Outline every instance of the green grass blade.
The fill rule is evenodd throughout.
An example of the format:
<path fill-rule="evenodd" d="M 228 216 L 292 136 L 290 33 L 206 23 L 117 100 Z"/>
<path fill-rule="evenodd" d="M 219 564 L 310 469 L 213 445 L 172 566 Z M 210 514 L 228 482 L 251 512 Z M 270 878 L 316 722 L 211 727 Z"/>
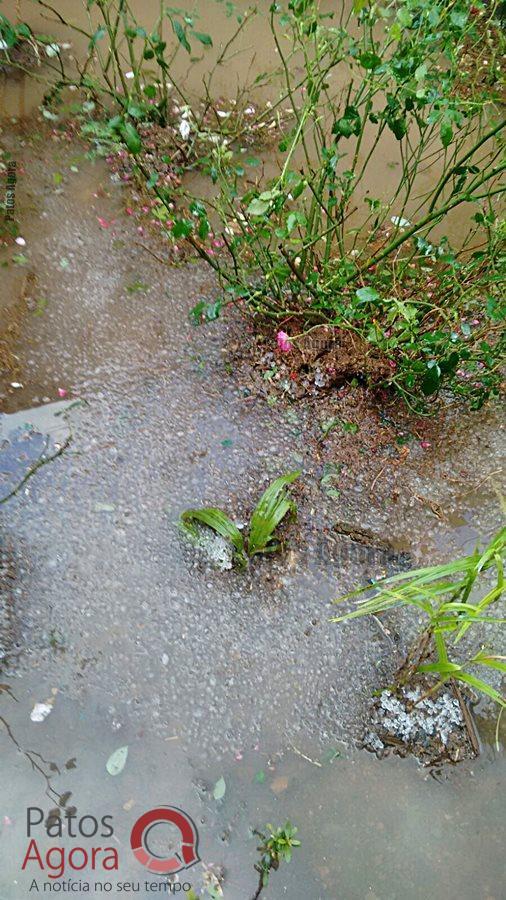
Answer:
<path fill-rule="evenodd" d="M 287 496 L 287 487 L 295 481 L 300 475 L 300 469 L 279 477 L 268 487 L 260 499 L 251 517 L 249 534 L 248 549 L 250 555 L 264 552 L 274 535 L 276 529 L 286 515 L 294 506 Z"/>
<path fill-rule="evenodd" d="M 506 699 L 496 690 L 486 682 L 466 672 L 462 671 L 458 673 L 455 673 L 454 677 L 472 686 L 479 692 L 483 693 L 488 696 L 497 703 L 502 706 L 506 706 Z"/>
<path fill-rule="evenodd" d="M 377 581 L 373 586 L 365 585 L 336 599 L 334 603 L 339 603 L 346 599 L 350 599 L 368 591 L 372 588 L 379 591 L 388 586 L 404 582 L 406 587 L 419 589 L 441 578 L 448 576 L 454 576 L 466 571 L 479 560 L 479 554 L 474 554 L 448 563 L 433 567 L 427 567 L 397 574 Z M 448 590 L 456 590 L 459 586 L 459 582 L 447 582 Z"/>
<path fill-rule="evenodd" d="M 506 657 L 493 654 L 485 654 L 484 652 L 480 652 L 473 658 L 472 662 L 488 666 L 504 673 L 506 673 Z"/>
<path fill-rule="evenodd" d="M 244 539 L 241 532 L 230 518 L 221 510 L 217 508 L 209 507 L 207 508 L 186 510 L 181 516 L 181 524 L 183 528 L 194 537 L 198 537 L 198 532 L 194 522 L 198 522 L 207 526 L 222 536 L 232 544 L 240 558 L 245 562 L 244 551 Z"/>
<path fill-rule="evenodd" d="M 418 666 L 418 671 L 424 673 L 436 673 L 443 676 L 454 675 L 458 672 L 460 672 L 462 668 L 459 664 L 448 662 L 435 662 L 437 663 L 422 664 Z"/>

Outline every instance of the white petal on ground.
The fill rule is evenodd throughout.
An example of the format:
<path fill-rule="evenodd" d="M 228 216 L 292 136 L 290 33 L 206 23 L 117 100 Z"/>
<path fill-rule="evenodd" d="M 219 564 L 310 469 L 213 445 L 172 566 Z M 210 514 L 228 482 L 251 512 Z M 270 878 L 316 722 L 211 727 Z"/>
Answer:
<path fill-rule="evenodd" d="M 31 721 L 38 723 L 43 722 L 47 716 L 51 713 L 52 709 L 52 704 L 42 702 L 35 704 L 30 716 Z"/>
<path fill-rule="evenodd" d="M 191 128 L 190 123 L 186 119 L 182 119 L 179 125 L 179 131 L 183 140 L 187 140 L 190 134 Z"/>

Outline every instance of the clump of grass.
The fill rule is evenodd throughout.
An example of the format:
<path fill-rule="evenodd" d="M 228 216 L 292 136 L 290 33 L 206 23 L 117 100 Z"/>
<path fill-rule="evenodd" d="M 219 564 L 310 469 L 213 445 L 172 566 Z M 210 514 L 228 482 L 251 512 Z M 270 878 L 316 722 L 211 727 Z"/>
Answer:
<path fill-rule="evenodd" d="M 423 568 L 380 580 L 373 586 L 373 597 L 357 600 L 358 608 L 332 619 L 337 622 L 369 615 L 377 615 L 397 607 L 411 606 L 421 611 L 427 618 L 427 624 L 417 639 L 397 677 L 398 685 L 407 684 L 418 672 L 436 680 L 428 694 L 434 693 L 446 682 L 462 682 L 504 707 L 506 700 L 491 684 L 473 673 L 477 666 L 506 673 L 506 657 L 484 647 L 462 662 L 452 660 L 453 650 L 469 630 L 485 623 L 497 626 L 503 625 L 506 619 L 490 615 L 490 607 L 498 602 L 504 591 L 504 559 L 506 552 L 506 528 L 502 528 L 494 537 L 485 549 L 443 565 Z M 365 586 L 338 599 L 336 603 L 352 598 L 359 597 L 370 590 L 370 586 Z M 494 585 L 489 587 L 489 574 L 494 571 Z M 481 598 L 472 601 L 471 597 L 481 594 Z"/>
<path fill-rule="evenodd" d="M 263 494 L 253 512 L 246 533 L 239 529 L 230 517 L 221 509 L 214 507 L 186 510 L 181 516 L 181 525 L 184 531 L 194 539 L 199 540 L 199 526 L 203 525 L 213 530 L 232 545 L 235 564 L 242 568 L 246 567 L 249 559 L 255 555 L 277 551 L 281 546 L 281 542 L 275 537 L 276 530 L 288 513 L 297 511 L 295 504 L 288 494 L 288 487 L 300 476 L 300 470 L 282 475 L 273 481 Z"/>
<path fill-rule="evenodd" d="M 262 843 L 258 848 L 260 855 L 260 862 L 254 865 L 260 876 L 258 888 L 252 900 L 258 900 L 265 887 L 268 885 L 270 872 L 278 869 L 281 861 L 289 862 L 292 857 L 292 849 L 300 846 L 300 841 L 294 837 L 298 831 L 288 820 L 284 826 L 274 830 L 272 825 L 267 825 L 268 835 L 255 831 L 256 835 L 262 839 Z"/>

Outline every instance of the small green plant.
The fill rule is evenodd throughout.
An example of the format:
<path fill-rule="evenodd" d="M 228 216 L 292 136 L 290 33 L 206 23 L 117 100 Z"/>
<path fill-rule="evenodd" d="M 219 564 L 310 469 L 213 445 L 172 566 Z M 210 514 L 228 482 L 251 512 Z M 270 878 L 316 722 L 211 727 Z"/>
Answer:
<path fill-rule="evenodd" d="M 271 870 L 276 871 L 282 861 L 290 862 L 293 848 L 300 847 L 300 841 L 294 837 L 298 831 L 288 820 L 284 826 L 274 830 L 272 825 L 267 824 L 268 835 L 264 834 L 258 831 L 253 832 L 263 841 L 258 848 L 260 859 L 255 868 L 260 875 L 258 889 L 251 900 L 257 900 L 268 884 Z"/>
<path fill-rule="evenodd" d="M 273 552 L 279 549 L 281 545 L 275 534 L 277 528 L 288 513 L 296 510 L 294 502 L 290 499 L 287 489 L 300 475 L 300 471 L 295 471 L 281 476 L 273 481 L 262 495 L 251 517 L 247 534 L 243 533 L 226 513 L 219 508 L 211 507 L 186 510 L 181 516 L 181 526 L 190 536 L 198 541 L 199 537 L 199 525 L 207 526 L 226 539 L 234 548 L 234 561 L 240 567 L 245 568 L 249 559 L 256 554 Z"/>
<path fill-rule="evenodd" d="M 482 648 L 465 661 L 452 661 L 450 647 L 455 647 L 471 627 L 487 622 L 499 626 L 506 620 L 489 614 L 489 608 L 500 599 L 504 591 L 504 558 L 506 554 L 506 528 L 502 528 L 485 549 L 440 566 L 428 567 L 380 580 L 373 587 L 373 597 L 358 601 L 359 608 L 333 619 L 338 622 L 367 615 L 376 615 L 397 607 L 413 606 L 427 616 L 428 623 L 417 639 L 398 675 L 398 685 L 406 684 L 417 673 L 435 677 L 437 681 L 428 693 L 434 693 L 445 683 L 453 680 L 465 683 L 504 707 L 506 700 L 494 687 L 474 674 L 475 667 L 484 667 L 506 673 L 506 657 Z M 356 597 L 371 589 L 367 585 L 334 601 L 339 603 L 352 597 Z M 480 592 L 486 574 L 494 571 L 495 583 L 490 589 L 488 577 L 485 586 Z M 484 591 L 484 596 L 472 602 L 471 597 Z M 426 662 L 434 653 L 436 661 Z"/>

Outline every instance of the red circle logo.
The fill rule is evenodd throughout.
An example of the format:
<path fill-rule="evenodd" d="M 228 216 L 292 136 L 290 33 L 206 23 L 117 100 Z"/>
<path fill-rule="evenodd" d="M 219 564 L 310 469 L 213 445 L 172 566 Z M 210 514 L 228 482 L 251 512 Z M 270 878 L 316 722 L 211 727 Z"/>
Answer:
<path fill-rule="evenodd" d="M 143 814 L 135 823 L 132 829 L 130 840 L 132 850 L 137 860 L 152 873 L 162 875 L 174 874 L 193 865 L 199 861 L 198 850 L 198 834 L 196 826 L 190 816 L 179 808 L 168 806 L 159 806 Z M 163 856 L 156 852 L 149 844 L 153 837 L 153 832 L 156 826 L 171 824 L 179 830 L 181 837 L 181 846 L 172 856 Z"/>

